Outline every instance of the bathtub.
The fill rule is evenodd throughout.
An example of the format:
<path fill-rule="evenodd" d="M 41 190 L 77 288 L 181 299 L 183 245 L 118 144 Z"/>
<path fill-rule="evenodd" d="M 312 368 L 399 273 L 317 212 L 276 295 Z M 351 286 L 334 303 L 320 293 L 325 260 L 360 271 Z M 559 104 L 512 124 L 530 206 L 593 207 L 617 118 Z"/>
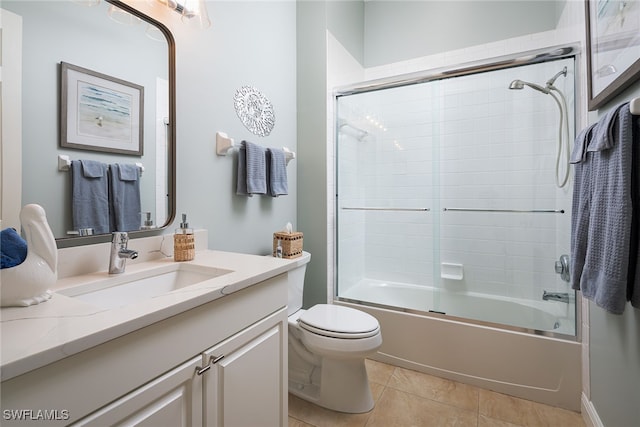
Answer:
<path fill-rule="evenodd" d="M 573 335 L 574 322 L 570 312 L 575 305 L 552 301 L 529 301 L 464 292 L 449 292 L 423 286 L 365 281 L 343 293 L 333 302 L 362 310 L 376 317 L 381 324 L 383 344 L 372 359 L 515 396 L 576 411 L 580 411 L 581 381 L 581 346 Z M 462 316 L 460 309 L 464 305 L 465 319 L 455 316 Z M 433 306 L 437 312 L 427 312 Z"/>

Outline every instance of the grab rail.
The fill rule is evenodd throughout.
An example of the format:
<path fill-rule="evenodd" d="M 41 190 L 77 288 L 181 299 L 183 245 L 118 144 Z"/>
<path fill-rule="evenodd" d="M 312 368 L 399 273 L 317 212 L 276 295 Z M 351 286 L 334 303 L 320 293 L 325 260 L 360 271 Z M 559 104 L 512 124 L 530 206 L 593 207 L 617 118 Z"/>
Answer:
<path fill-rule="evenodd" d="M 472 208 L 443 208 L 443 211 L 456 211 L 460 212 L 464 211 L 473 212 L 496 212 L 519 213 L 557 213 L 564 214 L 566 210 L 562 209 L 556 210 L 551 209 L 547 210 L 527 210 L 505 209 L 494 209 Z"/>
<path fill-rule="evenodd" d="M 341 207 L 341 209 L 346 210 L 361 210 L 370 211 L 368 210 L 375 211 L 430 211 L 430 208 L 403 208 L 383 207 Z"/>

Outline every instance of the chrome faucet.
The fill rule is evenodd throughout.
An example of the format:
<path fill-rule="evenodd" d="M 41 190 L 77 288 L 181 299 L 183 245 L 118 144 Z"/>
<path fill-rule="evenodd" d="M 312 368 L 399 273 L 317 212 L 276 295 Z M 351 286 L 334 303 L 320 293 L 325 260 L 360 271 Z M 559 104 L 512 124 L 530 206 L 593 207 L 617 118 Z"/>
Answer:
<path fill-rule="evenodd" d="M 109 274 L 119 274 L 125 272 L 126 260 L 129 259 L 136 259 L 138 256 L 138 252 L 127 248 L 129 238 L 127 232 L 113 232 L 112 237 L 110 257 L 109 268 Z"/>
<path fill-rule="evenodd" d="M 569 303 L 569 293 L 549 292 L 545 290 L 544 289 L 542 299 L 546 301 L 549 300 L 558 301 L 562 302 Z"/>

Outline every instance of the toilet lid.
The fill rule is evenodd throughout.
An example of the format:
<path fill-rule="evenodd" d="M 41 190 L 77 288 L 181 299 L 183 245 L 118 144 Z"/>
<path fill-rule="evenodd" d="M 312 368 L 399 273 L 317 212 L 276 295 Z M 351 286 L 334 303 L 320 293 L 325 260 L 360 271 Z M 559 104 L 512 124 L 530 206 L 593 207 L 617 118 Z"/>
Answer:
<path fill-rule="evenodd" d="M 364 312 L 354 309 L 341 306 L 325 304 L 319 304 L 312 307 L 301 315 L 299 321 L 300 327 L 314 333 L 331 337 L 353 339 L 370 337 L 379 333 L 379 324 L 376 318 Z"/>

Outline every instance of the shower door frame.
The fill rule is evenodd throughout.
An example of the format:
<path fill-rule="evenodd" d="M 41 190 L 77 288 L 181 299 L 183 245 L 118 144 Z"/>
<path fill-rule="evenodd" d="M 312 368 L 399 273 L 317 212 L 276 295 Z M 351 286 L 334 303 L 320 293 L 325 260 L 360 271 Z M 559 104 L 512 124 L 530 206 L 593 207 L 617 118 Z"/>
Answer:
<path fill-rule="evenodd" d="M 505 324 L 499 324 L 482 320 L 454 316 L 434 311 L 415 310 L 410 308 L 392 306 L 342 297 L 338 295 L 338 243 L 339 223 L 338 183 L 338 162 L 337 145 L 339 130 L 337 117 L 339 97 L 430 82 L 434 81 L 535 64 L 563 59 L 574 58 L 575 63 L 574 72 L 574 127 L 581 128 L 585 119 L 578 111 L 583 111 L 578 107 L 584 104 L 582 84 L 578 70 L 582 70 L 581 50 L 578 44 L 566 44 L 483 60 L 454 65 L 367 81 L 336 88 L 333 93 L 334 129 L 333 142 L 334 170 L 334 202 L 333 265 L 333 299 L 339 301 L 431 317 L 438 317 L 450 320 L 543 336 L 570 341 L 581 342 L 582 298 L 580 292 L 575 291 L 575 335 L 569 335 L 546 330 L 541 330 Z"/>

